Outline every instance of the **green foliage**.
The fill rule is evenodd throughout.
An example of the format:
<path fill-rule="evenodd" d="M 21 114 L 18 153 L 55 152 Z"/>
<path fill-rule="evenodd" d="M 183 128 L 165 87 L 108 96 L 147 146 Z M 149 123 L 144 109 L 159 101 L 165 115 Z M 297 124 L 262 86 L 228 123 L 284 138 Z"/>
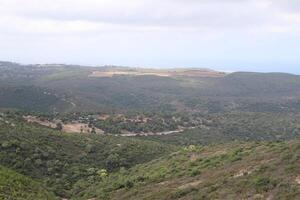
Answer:
<path fill-rule="evenodd" d="M 237 140 L 242 141 L 282 141 L 300 138 L 300 130 L 299 126 L 300 122 L 300 115 L 297 113 L 267 113 L 245 112 L 234 112 L 230 113 L 225 113 L 211 114 L 204 116 L 200 116 L 203 122 L 201 125 L 194 129 L 184 131 L 184 133 L 178 133 L 169 135 L 155 136 L 150 136 L 143 139 L 162 142 L 169 144 L 187 146 L 193 144 L 201 144 L 205 145 L 213 143 L 223 143 Z"/>
<path fill-rule="evenodd" d="M 0 166 L 0 199 L 3 200 L 12 200 L 10 199 L 19 200 L 25 200 L 42 199 L 53 200 L 58 199 L 52 193 L 48 192 L 42 187 L 41 187 L 39 183 L 29 178 L 15 172 L 4 167 Z"/>
<path fill-rule="evenodd" d="M 0 125 L 0 160 L 1 164 L 27 176 L 40 181 L 42 187 L 47 187 L 48 191 L 54 192 L 57 196 L 78 199 L 87 199 L 96 197 L 100 199 L 142 199 L 146 198 L 155 199 L 193 199 L 197 197 L 201 199 L 232 199 L 236 198 L 241 199 L 249 195 L 267 195 L 274 192 L 282 199 L 295 199 L 300 193 L 299 188 L 294 179 L 298 176 L 300 147 L 299 141 L 283 142 L 236 142 L 217 145 L 200 146 L 193 144 L 178 148 L 164 144 L 138 139 L 116 136 L 89 134 L 67 134 L 40 126 L 24 123 L 20 115 L 9 112 L 0 116 L 7 122 Z"/>
<path fill-rule="evenodd" d="M 296 178 L 299 177 L 300 149 L 299 141 L 281 142 L 300 138 L 300 92 L 300 76 L 285 74 L 234 73 L 218 78 L 138 76 L 119 76 L 97 78 L 88 76 L 94 71 L 107 69 L 100 68 L 59 65 L 44 66 L 32 65 L 27 66 L 6 62 L 0 62 L 0 108 L 6 114 L 0 113 L 0 164 L 6 167 L 0 167 L 0 199 L 55 199 L 51 192 L 60 198 L 83 199 L 160 199 L 254 199 L 259 198 L 290 199 L 299 199 L 300 193 Z M 88 134 L 70 134 L 62 133 L 62 124 L 57 124 L 57 130 L 25 123 L 21 117 L 33 111 L 42 120 L 51 120 L 60 119 L 64 122 L 77 121 L 88 124 L 94 134 L 97 127 L 105 131 L 106 135 Z M 124 132 L 143 133 L 156 133 L 193 127 L 178 134 L 132 138 L 110 135 Z M 99 120 L 97 114 L 110 114 L 108 119 Z M 16 112 L 6 111 L 12 109 L 23 110 Z M 261 141 L 274 141 L 269 143 Z"/>
<path fill-rule="evenodd" d="M 108 173 L 106 169 L 101 169 L 97 171 L 97 173 L 100 177 L 101 178 L 103 179 L 108 176 Z"/>
<path fill-rule="evenodd" d="M 88 76 L 94 71 L 102 71 L 109 68 L 98 68 L 67 65 L 53 65 L 41 67 L 37 65 L 20 65 L 15 63 L 1 62 L 0 69 L 0 107 L 5 107 L 54 113 L 59 112 L 79 111 L 83 112 L 90 111 L 137 111 L 141 112 L 146 111 L 158 112 L 191 111 L 189 110 L 205 113 L 215 113 L 231 111 L 280 112 L 300 112 L 300 96 L 299 92 L 300 82 L 299 76 L 280 73 L 271 73 L 267 74 L 257 73 L 234 73 L 218 78 L 184 76 L 178 77 L 140 76 L 118 76 L 97 78 Z M 116 68 L 115 70 L 119 69 L 134 70 L 129 68 Z M 294 97 L 289 99 L 283 97 Z"/>
<path fill-rule="evenodd" d="M 57 123 L 56 125 L 56 129 L 60 131 L 63 129 L 62 123 Z"/>
<path fill-rule="evenodd" d="M 274 195 L 275 199 L 297 199 L 300 194 L 300 189 L 295 180 L 298 175 L 297 167 L 300 167 L 299 148 L 299 140 L 290 142 L 256 143 L 252 142 L 205 146 L 200 148 L 193 147 L 193 151 L 189 151 L 185 148 L 179 151 L 147 163 L 141 164 L 129 169 L 112 173 L 107 177 L 105 181 L 92 186 L 86 191 L 84 198 L 93 197 L 112 199 L 128 199 L 132 200 L 139 199 L 185 199 L 189 200 L 196 199 L 238 199 L 264 197 Z M 288 172 L 284 171 L 289 162 L 283 162 L 284 155 L 293 152 L 293 156 L 289 158 L 289 161 L 293 160 L 293 168 Z"/>
<path fill-rule="evenodd" d="M 21 85 L 17 86 L 8 86 L 0 85 L 0 107 L 5 108 L 17 109 L 29 111 L 44 112 L 52 112 L 57 109 L 63 108 L 67 108 L 71 105 L 69 105 L 54 94 L 54 92 L 48 89 L 35 86 L 25 86 Z"/>
<path fill-rule="evenodd" d="M 269 177 L 263 177 L 257 176 L 259 177 L 255 177 L 252 181 L 255 188 L 257 192 L 266 192 L 270 190 L 271 190 L 276 187 L 277 183 L 278 184 L 276 180 L 272 179 Z"/>
<path fill-rule="evenodd" d="M 174 147 L 163 145 L 156 142 L 143 141 L 138 139 L 91 134 L 67 134 L 40 126 L 27 124 L 17 115 L 11 114 L 4 117 L 9 123 L 0 126 L 0 163 L 5 166 L 13 169 L 23 174 L 42 181 L 44 185 L 59 196 L 66 197 L 70 196 L 72 188 L 76 185 L 77 189 L 81 185 L 92 184 L 103 179 L 110 173 L 117 170 L 122 167 L 128 168 L 140 163 L 146 162 L 165 154 L 174 149 Z M 10 126 L 13 122 L 14 126 Z"/>

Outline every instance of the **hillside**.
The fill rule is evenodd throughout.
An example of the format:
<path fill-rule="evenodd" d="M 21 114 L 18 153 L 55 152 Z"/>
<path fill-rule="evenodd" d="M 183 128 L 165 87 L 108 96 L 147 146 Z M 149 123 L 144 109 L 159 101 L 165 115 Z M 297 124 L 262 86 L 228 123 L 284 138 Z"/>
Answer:
<path fill-rule="evenodd" d="M 224 140 L 219 138 L 219 144 L 210 144 L 200 147 L 194 139 L 187 143 L 176 147 L 164 144 L 159 140 L 155 142 L 146 142 L 144 138 L 138 139 L 90 134 L 68 134 L 60 132 L 34 124 L 27 124 L 21 116 L 16 113 L 7 112 L 1 115 L 0 126 L 0 138 L 1 143 L 0 160 L 1 164 L 24 175 L 20 175 L 0 166 L 0 186 L 11 184 L 3 178 L 9 176 L 17 177 L 15 182 L 14 178 L 8 178 L 14 182 L 13 192 L 8 194 L 11 199 L 21 191 L 25 199 L 29 194 L 23 191 L 38 191 L 30 199 L 44 199 L 49 194 L 48 200 L 54 197 L 42 189 L 36 188 L 35 181 L 31 184 L 32 178 L 42 183 L 41 186 L 54 193 L 61 198 L 80 199 L 84 200 L 89 199 L 163 199 L 223 199 L 297 199 L 300 195 L 300 175 L 299 166 L 300 144 L 299 140 L 268 142 L 248 142 Z M 177 138 L 173 144 L 180 144 L 181 138 Z M 7 195 L 6 191 L 0 191 L 0 195 Z M 249 117 L 257 118 L 250 113 Z M 287 117 L 285 121 L 292 121 Z M 20 180 L 21 184 L 14 184 Z M 24 179 L 26 186 L 22 185 Z M 209 142 L 206 137 L 205 142 Z"/>
<path fill-rule="evenodd" d="M 271 136 L 264 138 L 257 138 L 257 142 L 247 141 L 235 134 L 233 129 L 213 135 L 199 130 L 193 132 L 180 135 L 169 135 L 157 137 L 154 142 L 148 141 L 154 139 L 150 137 L 130 138 L 108 135 L 64 133 L 35 124 L 27 123 L 20 114 L 11 112 L 1 113 L 0 126 L 0 161 L 2 165 L 22 174 L 21 179 L 39 181 L 40 185 L 60 198 L 79 199 L 131 199 L 192 199 L 268 199 L 297 199 L 300 194 L 300 174 L 299 167 L 300 144 L 299 140 L 294 140 L 295 134 L 276 142 L 263 142 Z M 286 127 L 285 134 L 289 135 L 298 122 L 296 116 L 282 114 L 274 117 L 273 122 L 268 114 L 260 115 L 248 113 L 248 117 L 253 123 L 253 127 L 259 127 L 266 133 L 271 130 L 269 126 L 278 124 L 278 128 L 282 126 Z M 240 115 L 233 114 L 226 116 L 220 116 L 216 119 L 224 126 L 232 127 L 234 121 L 236 127 L 247 128 L 240 125 L 247 119 L 241 119 Z M 264 137 L 262 133 L 248 127 L 250 132 L 245 136 Z M 19 187 L 12 191 L 26 190 L 37 187 L 29 184 L 28 188 L 19 184 L 15 185 Z M 0 171 L 0 178 L 14 172 L 2 167 Z M 44 198 L 48 193 L 43 190 L 38 190 L 37 194 Z M 260 121 L 270 122 L 264 126 L 255 124 Z M 279 135 L 280 128 L 276 134 L 276 127 L 273 127 L 274 135 Z M 2 184 L 11 184 L 4 180 Z M 18 192 L 13 192 L 10 197 L 14 194 L 18 195 Z M 7 194 L 2 190 L 1 195 Z M 31 199 L 40 199 L 38 196 Z M 1 174 L 4 168 L 5 174 Z M 286 126 L 290 122 L 290 127 Z M 206 146 L 198 145 L 202 143 Z M 221 125 L 213 125 L 217 127 Z"/>
<path fill-rule="evenodd" d="M 150 162 L 145 164 L 139 165 L 128 170 L 122 170 L 109 176 L 104 180 L 96 185 L 91 186 L 88 190 L 82 193 L 84 199 L 94 197 L 97 199 L 128 199 L 133 200 L 152 199 L 183 199 L 187 200 L 194 199 L 201 199 L 205 200 L 210 199 L 289 199 L 299 199 L 300 195 L 300 173 L 299 169 L 300 165 L 300 142 L 299 141 L 267 143 L 235 143 L 220 145 L 213 145 L 205 147 L 199 146 L 190 146 L 179 151 Z"/>
<path fill-rule="evenodd" d="M 198 199 L 300 199 L 300 173 L 299 169 L 300 141 L 300 76 L 282 73 L 267 73 L 239 72 L 228 74 L 207 69 L 148 69 L 112 66 L 93 67 L 61 64 L 27 65 L 0 61 L 0 198 L 12 199 L 23 194 L 24 199 L 47 199 L 60 198 L 85 200 L 120 199 L 171 199 L 193 200 Z"/>
<path fill-rule="evenodd" d="M 167 70 L 120 67 L 109 66 L 95 67 L 56 64 L 50 65 L 24 65 L 6 62 L 0 62 L 0 81 L 1 85 L 0 92 L 1 97 L 0 107 L 18 108 L 23 110 L 53 113 L 60 112 L 129 112 L 133 111 L 142 112 L 146 111 L 157 112 L 172 112 L 176 111 L 193 112 L 202 112 L 211 113 L 233 111 L 281 112 L 299 112 L 300 93 L 298 89 L 300 85 L 300 76 L 281 73 L 257 73 L 239 72 L 228 74 L 205 69 L 171 69 Z M 37 96 L 40 100 L 36 102 L 32 100 L 32 96 Z M 22 92 L 14 94 L 16 90 Z"/>
<path fill-rule="evenodd" d="M 105 173 L 110 173 L 121 168 L 129 168 L 138 164 L 149 161 L 171 152 L 177 148 L 167 145 L 163 145 L 159 143 L 131 138 L 123 138 L 114 136 L 110 136 L 91 134 L 70 134 L 64 133 L 40 126 L 26 123 L 21 116 L 10 113 L 8 114 L 2 114 L 0 118 L 0 164 L 41 182 L 50 191 L 61 197 L 68 197 L 72 194 L 71 191 L 76 188 L 81 191 L 85 184 L 91 184 L 99 179 L 102 169 Z"/>
<path fill-rule="evenodd" d="M 60 110 L 70 108 L 73 106 L 62 97 L 60 97 L 50 90 L 36 86 L 6 86 L 0 85 L 0 104 L 2 108 L 25 110 L 36 112 L 41 112 L 54 113 Z"/>
<path fill-rule="evenodd" d="M 43 188 L 41 187 L 39 183 L 29 178 L 15 172 L 4 167 L 0 166 L 0 199 L 3 200 L 12 200 L 10 199 L 19 200 L 28 200 L 39 199 L 56 200 L 59 198 L 56 198 L 53 194 L 48 192 Z"/>
<path fill-rule="evenodd" d="M 201 116 L 202 125 L 185 131 L 181 133 L 176 133 L 168 135 L 157 135 L 145 137 L 139 137 L 147 140 L 151 140 L 176 145 L 188 145 L 192 144 L 196 145 L 200 144 L 205 145 L 213 143 L 230 142 L 235 140 L 242 141 L 283 141 L 295 139 L 300 139 L 299 113 L 271 113 L 249 112 L 229 112 L 227 113 L 221 113 Z"/>

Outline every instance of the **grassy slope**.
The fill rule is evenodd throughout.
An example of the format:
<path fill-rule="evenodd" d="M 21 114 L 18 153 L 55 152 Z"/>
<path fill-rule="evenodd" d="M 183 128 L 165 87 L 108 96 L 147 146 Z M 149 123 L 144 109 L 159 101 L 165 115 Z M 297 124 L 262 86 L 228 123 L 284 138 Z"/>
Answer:
<path fill-rule="evenodd" d="M 57 199 L 53 194 L 48 192 L 43 188 L 41 187 L 39 183 L 36 182 L 29 178 L 15 172 L 4 167 L 0 166 L 0 199 L 3 200 L 39 200 L 37 199 L 52 200 Z"/>
<path fill-rule="evenodd" d="M 97 197 L 97 199 L 128 199 L 133 200 L 178 199 L 192 200 L 197 199 L 262 199 L 300 199 L 300 185 L 296 182 L 297 176 L 300 180 L 300 141 L 264 143 L 236 143 L 203 147 L 199 147 L 191 146 L 182 150 L 164 157 L 145 164 L 139 165 L 129 170 L 123 170 L 110 176 L 105 180 L 90 188 L 85 193 L 86 197 Z"/>
<path fill-rule="evenodd" d="M 73 186 L 79 181 L 90 184 L 97 180 L 97 171 L 101 169 L 106 169 L 109 173 L 122 167 L 128 168 L 137 164 L 149 161 L 171 151 L 173 147 L 162 145 L 156 142 L 152 142 L 144 141 L 132 138 L 126 138 L 111 136 L 88 135 L 76 134 L 66 134 L 36 125 L 30 125 L 22 122 L 18 117 L 13 115 L 9 117 L 7 115 L 4 120 L 0 121 L 0 161 L 2 165 L 14 169 L 23 174 L 42 181 L 51 190 L 61 196 L 68 197 Z M 5 119 L 9 124 L 5 123 Z"/>

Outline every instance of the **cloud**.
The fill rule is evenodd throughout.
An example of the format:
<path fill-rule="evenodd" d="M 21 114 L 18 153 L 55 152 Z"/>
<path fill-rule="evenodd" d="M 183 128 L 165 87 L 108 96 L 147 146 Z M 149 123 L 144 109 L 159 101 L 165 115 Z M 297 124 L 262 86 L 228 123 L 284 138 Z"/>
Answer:
<path fill-rule="evenodd" d="M 269 62 L 270 67 L 274 65 L 276 59 L 281 63 L 292 60 L 296 63 L 299 59 L 295 52 L 299 52 L 300 20 L 300 5 L 298 0 L 142 0 L 4 0 L 0 0 L 0 59 L 33 62 L 66 62 L 96 64 L 113 64 L 161 66 L 176 66 L 183 65 L 208 67 L 213 65 L 220 66 L 261 64 Z"/>
<path fill-rule="evenodd" d="M 47 23 L 50 21 L 57 21 L 64 22 L 68 24 L 73 21 L 78 21 L 90 23 L 87 27 L 88 31 L 91 23 L 107 24 L 109 29 L 109 25 L 132 26 L 134 31 L 137 27 L 153 27 L 170 28 L 174 27 L 200 29 L 198 30 L 213 29 L 224 30 L 231 29 L 258 28 L 263 26 L 278 25 L 290 22 L 283 17 L 284 11 L 280 11 L 276 10 L 276 5 L 289 7 L 287 3 L 274 1 L 262 0 L 196 0 L 126 0 L 128 1 L 120 0 L 28 0 L 26 2 L 22 0 L 2 0 L 0 7 L 0 15 L 17 17 L 25 19 L 29 21 L 36 20 L 42 23 Z"/>

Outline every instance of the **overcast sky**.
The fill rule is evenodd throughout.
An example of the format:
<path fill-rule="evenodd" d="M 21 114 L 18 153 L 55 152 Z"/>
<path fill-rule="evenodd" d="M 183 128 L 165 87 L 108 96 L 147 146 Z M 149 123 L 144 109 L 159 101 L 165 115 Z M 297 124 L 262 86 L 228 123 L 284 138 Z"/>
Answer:
<path fill-rule="evenodd" d="M 204 67 L 229 71 L 282 71 L 300 74 L 300 0 L 25 0 L 0 0 L 0 60 L 13 61 L 24 63 L 68 63 L 94 65 L 101 65 L 110 64 L 132 66 L 157 67 Z"/>

